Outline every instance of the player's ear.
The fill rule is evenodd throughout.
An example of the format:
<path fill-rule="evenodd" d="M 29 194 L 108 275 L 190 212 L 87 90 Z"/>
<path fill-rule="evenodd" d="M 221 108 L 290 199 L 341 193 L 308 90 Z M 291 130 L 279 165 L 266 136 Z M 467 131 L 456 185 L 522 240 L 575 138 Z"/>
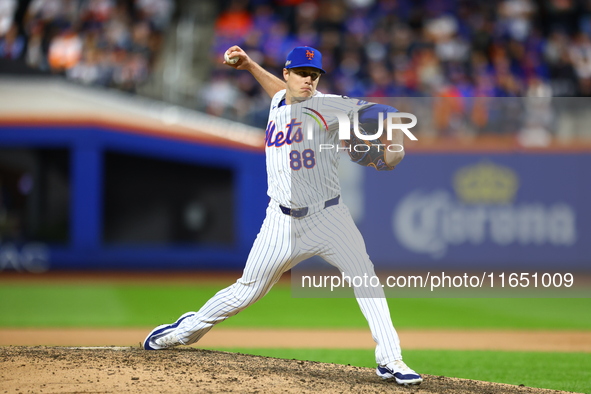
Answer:
<path fill-rule="evenodd" d="M 289 70 L 285 68 L 283 70 L 283 76 L 285 81 L 287 81 L 288 80 Z"/>

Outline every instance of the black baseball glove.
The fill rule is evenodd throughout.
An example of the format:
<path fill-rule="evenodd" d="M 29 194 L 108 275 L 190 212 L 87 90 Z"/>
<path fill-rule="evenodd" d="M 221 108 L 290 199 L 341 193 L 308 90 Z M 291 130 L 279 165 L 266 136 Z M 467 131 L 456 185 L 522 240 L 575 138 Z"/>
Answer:
<path fill-rule="evenodd" d="M 348 150 L 348 152 L 351 160 L 359 165 L 372 167 L 379 171 L 387 171 L 392 170 L 395 168 L 386 164 L 384 155 L 387 147 L 387 145 L 382 143 L 380 139 L 366 140 L 362 140 L 356 136 L 353 130 L 351 130 L 351 139 L 343 141 Z M 359 131 L 365 135 L 369 134 L 362 125 L 359 125 Z M 375 131 L 371 131 L 371 134 L 375 134 Z"/>

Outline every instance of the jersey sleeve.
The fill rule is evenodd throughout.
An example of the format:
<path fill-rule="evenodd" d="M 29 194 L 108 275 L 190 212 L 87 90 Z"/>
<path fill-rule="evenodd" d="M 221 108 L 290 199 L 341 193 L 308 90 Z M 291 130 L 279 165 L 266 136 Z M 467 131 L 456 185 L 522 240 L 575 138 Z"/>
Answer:
<path fill-rule="evenodd" d="M 347 113 L 351 117 L 354 113 L 358 112 L 363 109 L 374 104 L 363 100 L 340 95 L 327 94 L 323 96 L 324 98 L 324 105 L 333 109 L 342 111 Z"/>
<path fill-rule="evenodd" d="M 380 112 L 382 120 L 385 120 L 387 112 L 388 113 L 398 112 L 398 110 L 391 106 L 380 104 L 368 103 L 370 104 L 365 106 L 358 111 L 359 115 L 359 123 L 363 125 L 377 125 L 378 120 L 380 117 Z"/>
<path fill-rule="evenodd" d="M 271 101 L 270 108 L 271 110 L 277 107 L 282 99 L 285 98 L 286 93 L 286 89 L 282 89 L 284 90 L 281 90 L 274 95 Z"/>

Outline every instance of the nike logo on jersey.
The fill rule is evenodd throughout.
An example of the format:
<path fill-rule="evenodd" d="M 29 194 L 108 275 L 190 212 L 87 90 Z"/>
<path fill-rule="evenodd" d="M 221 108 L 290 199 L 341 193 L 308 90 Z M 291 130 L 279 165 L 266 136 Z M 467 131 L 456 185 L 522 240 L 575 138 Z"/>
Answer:
<path fill-rule="evenodd" d="M 276 131 L 276 126 L 273 121 L 269 122 L 265 132 L 265 142 L 268 147 L 273 147 L 271 146 L 280 147 L 285 144 L 290 145 L 295 142 L 301 142 L 303 139 L 303 135 L 301 126 L 303 122 L 295 122 L 298 120 L 296 118 L 292 118 L 290 122 L 285 127 L 285 131 Z"/>

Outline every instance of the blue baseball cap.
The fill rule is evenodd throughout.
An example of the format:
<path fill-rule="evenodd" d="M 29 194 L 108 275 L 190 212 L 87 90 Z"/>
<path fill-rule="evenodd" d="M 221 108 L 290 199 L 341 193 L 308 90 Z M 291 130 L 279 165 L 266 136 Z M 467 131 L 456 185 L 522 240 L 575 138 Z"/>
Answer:
<path fill-rule="evenodd" d="M 301 67 L 310 67 L 318 69 L 322 73 L 327 73 L 322 68 L 322 55 L 317 49 L 310 47 L 304 46 L 293 48 L 293 50 L 287 55 L 285 66 L 286 69 Z"/>

